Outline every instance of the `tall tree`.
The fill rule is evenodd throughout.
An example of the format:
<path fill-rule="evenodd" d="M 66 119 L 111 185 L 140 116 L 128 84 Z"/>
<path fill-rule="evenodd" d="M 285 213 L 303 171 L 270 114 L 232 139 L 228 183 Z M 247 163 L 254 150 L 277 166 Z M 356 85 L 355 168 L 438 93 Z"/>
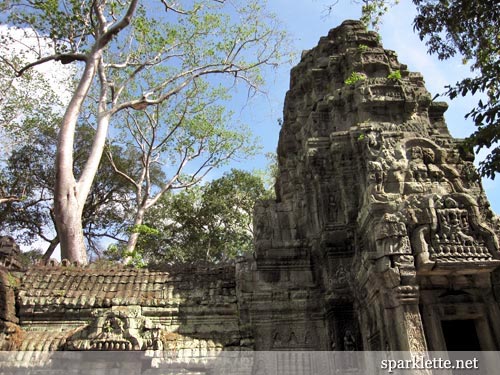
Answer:
<path fill-rule="evenodd" d="M 42 127 L 37 134 L 33 134 L 31 142 L 13 151 L 0 172 L 3 177 L 2 184 L 19 198 L 3 205 L 0 215 L 0 230 L 14 236 L 17 242 L 32 246 L 44 242 L 49 243 L 43 255 L 43 260 L 48 260 L 59 243 L 59 239 L 55 226 L 53 207 L 54 187 L 53 183 L 55 178 L 54 164 L 56 148 L 56 129 Z M 83 233 L 89 249 L 95 253 L 99 252 L 99 239 L 103 238 L 120 239 L 119 234 L 124 230 L 122 224 L 130 206 L 128 187 L 123 179 L 115 174 L 110 164 L 104 159 L 100 166 L 96 179 L 87 198 L 82 217 Z M 93 130 L 86 127 L 78 126 L 75 145 L 75 169 L 82 168 L 88 150 L 91 144 Z M 115 161 L 121 166 L 128 163 L 126 159 L 120 157 Z"/>
<path fill-rule="evenodd" d="M 51 42 L 51 50 L 39 49 L 36 59 L 22 66 L 11 60 L 10 65 L 20 77 L 31 68 L 49 61 L 57 61 L 63 64 L 82 62 L 80 78 L 61 120 L 57 147 L 54 210 L 62 257 L 82 263 L 87 261 L 82 228 L 82 212 L 103 152 L 110 123 L 114 117 L 127 110 L 141 110 L 169 101 L 193 87 L 203 78 L 213 84 L 213 75 L 223 75 L 232 79 L 224 83 L 231 85 L 241 81 L 254 88 L 261 84 L 259 70 L 262 66 L 276 64 L 284 38 L 278 27 L 264 12 L 258 0 L 250 1 L 234 7 L 221 18 L 227 6 L 238 3 L 225 4 L 221 1 L 208 1 L 192 2 L 191 9 L 178 9 L 169 0 L 147 1 L 131 0 L 124 2 L 116 0 L 89 1 L 74 0 L 48 1 L 13 0 L 0 5 L 9 23 L 17 27 L 32 30 L 30 34 Z M 85 106 L 94 105 L 92 121 L 96 131 L 85 165 L 79 174 L 75 173 L 73 152 L 76 126 Z M 190 40 L 197 40 L 199 44 L 190 44 Z"/>
<path fill-rule="evenodd" d="M 131 135 L 131 142 L 126 144 L 126 150 L 118 146 L 108 148 L 108 155 L 116 171 L 129 184 L 134 197 L 133 215 L 125 254 L 133 254 L 140 232 L 133 229 L 141 226 L 147 213 L 161 198 L 165 194 L 171 190 L 185 189 L 198 183 L 208 172 L 234 158 L 248 155 L 257 149 L 252 141 L 248 129 L 236 127 L 225 114 L 226 112 L 223 107 L 212 104 L 214 99 L 219 97 L 220 93 L 207 93 L 204 83 L 199 81 L 194 88 L 169 105 L 158 106 L 138 112 L 126 112 L 123 120 L 127 133 L 124 138 Z M 113 154 L 122 155 L 127 152 L 137 156 L 136 158 L 128 157 L 133 163 L 120 167 L 115 164 Z M 130 167 L 129 171 L 123 168 Z"/>

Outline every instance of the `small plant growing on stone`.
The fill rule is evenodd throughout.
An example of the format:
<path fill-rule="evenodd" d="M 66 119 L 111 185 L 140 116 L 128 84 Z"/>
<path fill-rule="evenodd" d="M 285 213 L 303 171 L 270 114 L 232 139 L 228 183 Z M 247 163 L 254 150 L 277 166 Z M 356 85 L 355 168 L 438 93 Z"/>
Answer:
<path fill-rule="evenodd" d="M 392 72 L 387 76 L 388 79 L 398 81 L 402 79 L 402 76 L 400 70 L 396 70 Z"/>
<path fill-rule="evenodd" d="M 362 133 L 358 135 L 357 140 L 359 141 L 363 141 L 365 139 L 365 135 Z"/>
<path fill-rule="evenodd" d="M 361 45 L 358 45 L 357 49 L 359 50 L 357 51 L 363 52 L 367 50 L 368 48 L 368 46 L 364 44 L 359 44 Z"/>
<path fill-rule="evenodd" d="M 357 82 L 365 80 L 366 78 L 363 74 L 356 72 L 352 72 L 351 75 L 343 82 L 347 85 L 353 85 Z"/>
<path fill-rule="evenodd" d="M 7 276 L 7 281 L 9 286 L 14 287 L 20 286 L 19 285 L 19 280 L 13 275 L 9 272 L 6 276 Z"/>

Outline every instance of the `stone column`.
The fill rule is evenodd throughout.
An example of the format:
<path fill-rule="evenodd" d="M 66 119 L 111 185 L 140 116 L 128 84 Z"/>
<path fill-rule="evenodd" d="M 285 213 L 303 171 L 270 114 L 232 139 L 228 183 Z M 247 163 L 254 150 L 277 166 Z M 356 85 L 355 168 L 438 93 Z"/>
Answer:
<path fill-rule="evenodd" d="M 386 306 L 387 320 L 386 327 L 394 326 L 393 332 L 396 336 L 392 341 L 391 345 L 397 346 L 389 348 L 394 351 L 399 351 L 422 352 L 427 350 L 427 346 L 421 317 L 418 304 L 419 291 L 417 286 L 398 286 L 391 291 Z"/>

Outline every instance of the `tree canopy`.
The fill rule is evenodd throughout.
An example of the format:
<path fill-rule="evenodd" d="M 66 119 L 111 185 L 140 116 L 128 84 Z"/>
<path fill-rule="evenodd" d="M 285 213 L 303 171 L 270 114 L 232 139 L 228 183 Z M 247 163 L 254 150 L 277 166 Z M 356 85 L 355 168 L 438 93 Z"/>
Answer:
<path fill-rule="evenodd" d="M 0 230 L 8 233 L 14 237 L 19 244 L 39 247 L 47 243 L 43 259 L 48 260 L 59 243 L 59 238 L 56 231 L 53 207 L 55 173 L 54 168 L 56 137 L 56 129 L 41 127 L 37 134 L 33 133 L 31 142 L 15 149 L 10 156 L 1 170 L 2 184 L 10 189 L 11 194 L 19 198 L 3 205 L 0 214 Z M 123 230 L 124 217 L 130 209 L 129 192 L 124 180 L 116 174 L 110 164 L 104 158 L 89 195 L 83 212 L 82 221 L 84 236 L 89 250 L 97 254 L 101 251 L 100 239 L 107 238 L 116 239 Z M 76 133 L 75 168 L 81 168 L 92 138 L 92 130 L 81 125 Z M 126 165 L 128 160 L 121 157 L 115 162 Z"/>
<path fill-rule="evenodd" d="M 134 230 L 141 233 L 131 261 L 136 264 L 154 264 L 203 261 L 210 262 L 225 261 L 252 251 L 253 247 L 253 206 L 257 200 L 268 198 L 270 193 L 264 186 L 263 178 L 256 174 L 234 169 L 222 176 L 201 186 L 194 186 L 178 193 L 165 194 L 154 207 L 145 215 L 144 224 L 134 227 Z M 110 247 L 106 255 L 112 259 L 122 259 L 125 248 L 119 244 Z"/>

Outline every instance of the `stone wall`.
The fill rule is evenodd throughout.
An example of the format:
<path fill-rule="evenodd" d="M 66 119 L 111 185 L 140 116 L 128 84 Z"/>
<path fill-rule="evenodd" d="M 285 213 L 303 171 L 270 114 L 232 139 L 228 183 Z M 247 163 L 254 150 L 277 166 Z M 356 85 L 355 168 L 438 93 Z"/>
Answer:
<path fill-rule="evenodd" d="M 16 274 L 2 266 L 0 266 L 0 350 L 13 350 L 17 348 L 22 339 L 21 330 L 18 325 L 19 321 L 16 311 L 16 297 L 15 295 L 16 289 L 19 285 L 19 280 Z"/>
<path fill-rule="evenodd" d="M 242 327 L 236 293 L 234 266 L 206 267 L 188 267 L 159 271 L 135 269 L 96 269 L 89 267 L 53 266 L 49 267 L 35 267 L 24 273 L 19 281 L 17 296 L 19 325 L 23 331 L 23 341 L 17 346 L 17 350 L 134 350 L 161 349 L 187 356 L 208 351 L 253 348 L 251 337 Z M 14 307 L 13 293 L 10 289 L 7 295 L 11 299 L 6 305 Z"/>

